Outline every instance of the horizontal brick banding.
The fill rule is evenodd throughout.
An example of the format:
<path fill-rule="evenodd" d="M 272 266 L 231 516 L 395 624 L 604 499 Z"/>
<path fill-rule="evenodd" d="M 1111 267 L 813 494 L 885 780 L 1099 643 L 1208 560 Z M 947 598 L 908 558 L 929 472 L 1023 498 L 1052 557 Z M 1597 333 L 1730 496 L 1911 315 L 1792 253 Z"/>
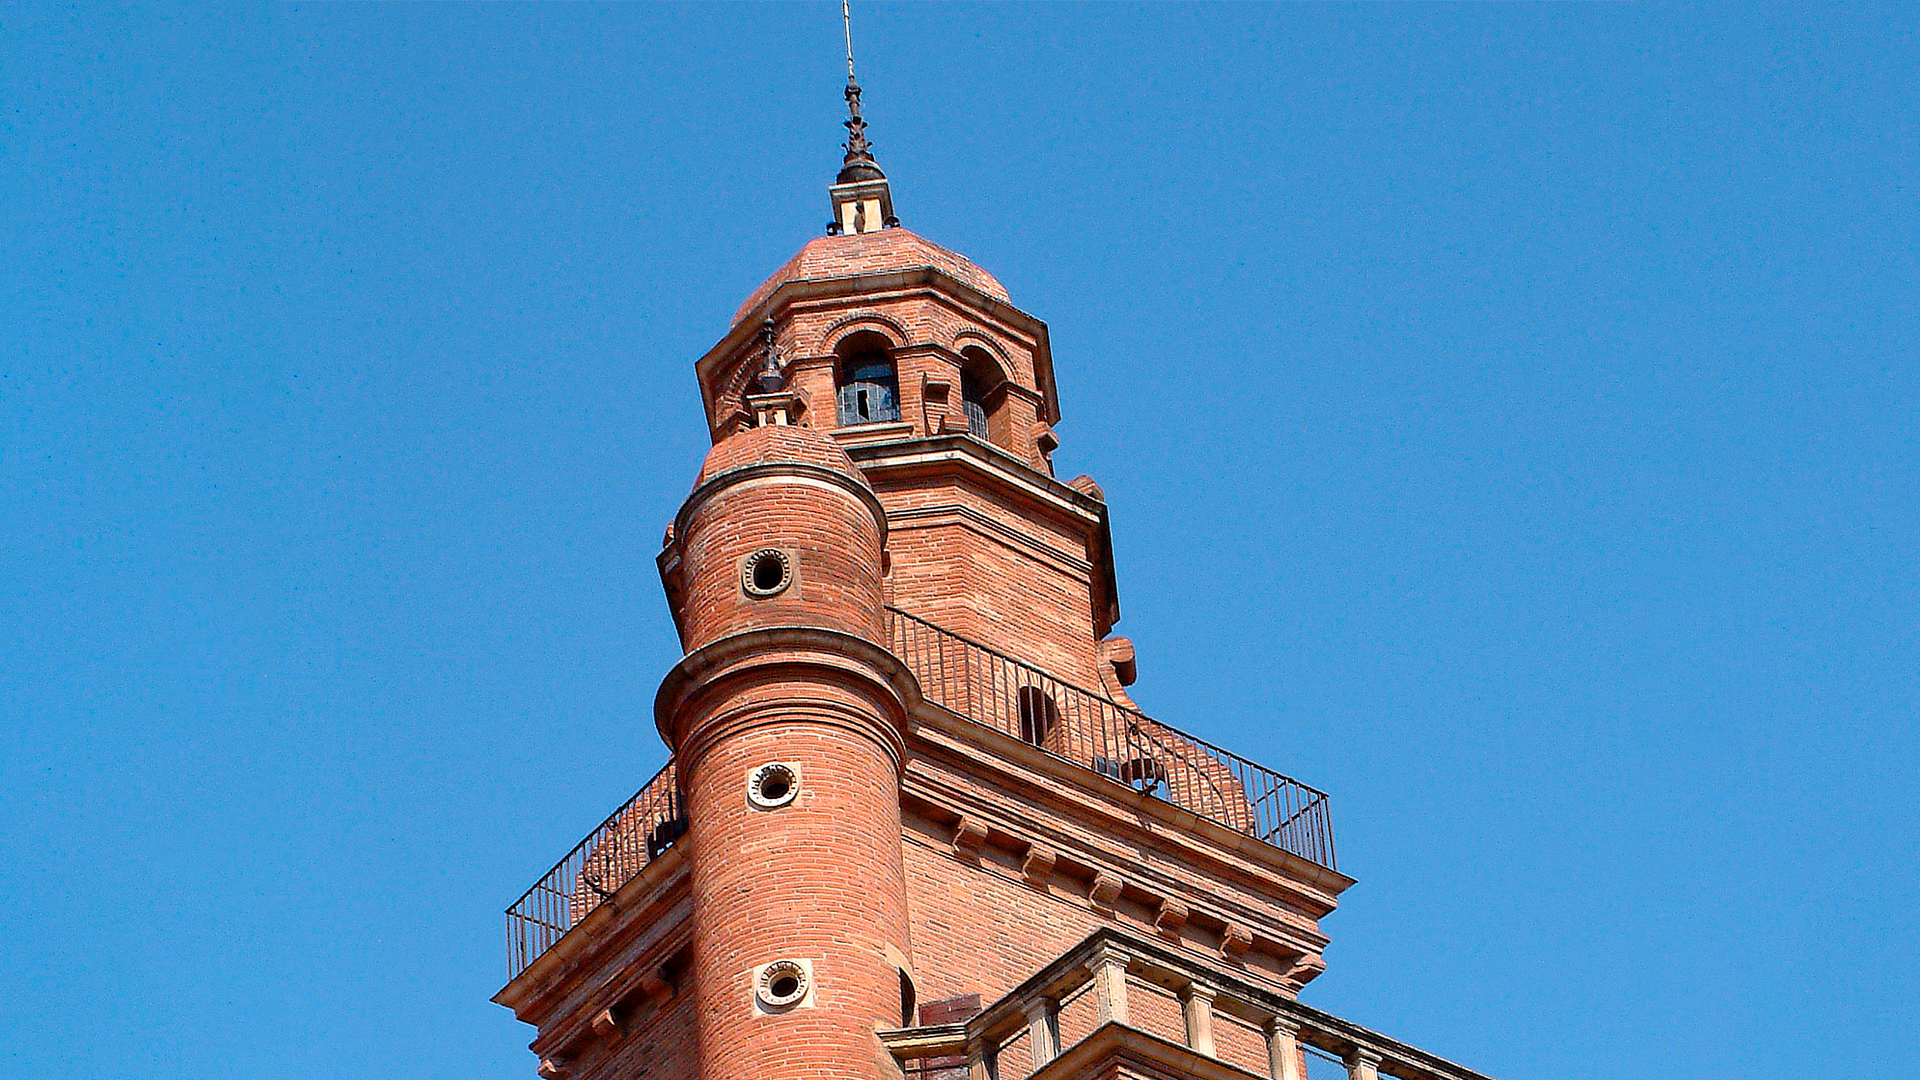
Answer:
<path fill-rule="evenodd" d="M 898 799 L 898 764 L 875 731 L 898 721 L 874 716 L 871 697 L 810 670 L 740 685 L 692 708 L 730 713 L 736 720 L 700 754 L 688 780 L 694 991 L 699 1002 L 697 1032 L 700 1080 L 874 1080 L 878 1049 L 873 1030 L 902 1022 L 899 976 L 888 956 L 910 956 Z M 755 1009 L 749 977 L 759 966 L 780 959 L 805 959 L 813 965 L 813 1005 L 771 1014 Z M 789 763 L 799 774 L 798 794 L 790 804 L 774 809 L 757 808 L 746 798 L 746 777 L 769 760 Z"/>
<path fill-rule="evenodd" d="M 804 429 L 769 427 L 743 432 L 715 448 L 711 467 L 681 513 L 673 539 L 677 557 L 667 575 L 684 646 L 690 651 L 730 633 L 772 626 L 820 626 L 883 641 L 881 562 L 883 526 L 869 487 L 830 439 Z M 749 596 L 742 584 L 743 566 L 750 555 L 767 548 L 781 552 L 790 563 L 791 583 L 775 596 Z M 746 451 L 732 451 L 733 444 L 745 444 Z"/>

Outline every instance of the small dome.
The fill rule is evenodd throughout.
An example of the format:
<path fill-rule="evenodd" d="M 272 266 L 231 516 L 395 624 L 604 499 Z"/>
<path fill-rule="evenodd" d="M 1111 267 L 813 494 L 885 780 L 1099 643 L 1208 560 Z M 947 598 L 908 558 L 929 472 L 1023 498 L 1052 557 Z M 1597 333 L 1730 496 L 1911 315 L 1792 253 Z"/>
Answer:
<path fill-rule="evenodd" d="M 733 315 L 735 324 L 742 320 L 777 289 L 789 281 L 837 279 L 923 267 L 935 268 L 995 299 L 1010 303 L 1010 295 L 996 278 L 961 255 L 939 246 L 903 228 L 895 227 L 867 233 L 819 237 L 807 243 L 791 260 L 756 289 Z"/>
<path fill-rule="evenodd" d="M 837 442 L 825 433 L 809 428 L 791 425 L 765 425 L 739 431 L 712 447 L 703 464 L 696 486 L 722 473 L 751 465 L 782 462 L 809 464 L 852 476 L 863 486 L 870 487 L 864 476 Z"/>
<path fill-rule="evenodd" d="M 886 179 L 885 175 L 869 157 L 868 159 L 852 161 L 843 166 L 836 178 L 836 184 L 867 182 Z"/>

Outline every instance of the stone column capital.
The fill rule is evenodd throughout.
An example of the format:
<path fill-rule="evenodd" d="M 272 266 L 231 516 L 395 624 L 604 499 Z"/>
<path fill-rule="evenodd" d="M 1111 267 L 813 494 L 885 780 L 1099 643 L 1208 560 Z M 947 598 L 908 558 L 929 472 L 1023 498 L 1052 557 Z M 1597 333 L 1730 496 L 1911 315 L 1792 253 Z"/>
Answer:
<path fill-rule="evenodd" d="M 1292 1017 L 1280 1014 L 1276 1014 L 1262 1023 L 1262 1031 L 1270 1037 L 1280 1033 L 1296 1037 L 1302 1026 L 1301 1022 Z"/>
<path fill-rule="evenodd" d="M 1194 981 L 1188 983 L 1179 994 L 1184 999 L 1192 999 L 1211 1003 L 1216 998 L 1218 993 L 1217 988 L 1208 983 L 1201 981 Z"/>

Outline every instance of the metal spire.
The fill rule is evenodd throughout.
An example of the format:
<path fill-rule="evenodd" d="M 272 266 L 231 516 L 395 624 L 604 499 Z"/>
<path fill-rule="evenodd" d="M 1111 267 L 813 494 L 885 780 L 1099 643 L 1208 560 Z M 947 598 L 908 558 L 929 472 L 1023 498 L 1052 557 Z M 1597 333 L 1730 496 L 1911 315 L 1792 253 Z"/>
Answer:
<path fill-rule="evenodd" d="M 861 114 L 861 91 L 855 72 L 852 44 L 849 0 L 842 0 L 848 77 L 844 94 L 848 108 L 846 153 L 835 181 L 829 188 L 835 218 L 827 226 L 828 235 L 861 234 L 898 226 L 900 221 L 894 214 L 889 184 L 885 175 L 878 166 L 866 137 L 866 123 Z"/>
<path fill-rule="evenodd" d="M 866 123 L 861 114 L 861 89 L 856 79 L 851 36 L 851 24 L 849 0 L 842 0 L 843 22 L 845 33 L 848 80 L 844 93 L 850 116 L 844 123 L 849 133 L 848 141 L 844 145 L 846 152 L 836 183 L 847 183 L 868 180 L 884 180 L 885 176 L 878 167 L 865 134 Z"/>
<path fill-rule="evenodd" d="M 843 0 L 843 22 L 845 33 L 847 65 L 849 84 L 855 83 L 854 61 L 851 40 L 851 31 L 850 10 L 848 0 Z"/>

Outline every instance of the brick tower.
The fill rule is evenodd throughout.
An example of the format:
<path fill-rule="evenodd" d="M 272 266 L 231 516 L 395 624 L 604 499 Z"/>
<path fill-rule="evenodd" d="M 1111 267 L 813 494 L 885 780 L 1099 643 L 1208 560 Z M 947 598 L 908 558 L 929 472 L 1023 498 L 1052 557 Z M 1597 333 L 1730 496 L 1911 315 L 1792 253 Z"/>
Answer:
<path fill-rule="evenodd" d="M 509 909 L 510 982 L 495 999 L 537 1028 L 538 1073 L 549 1080 L 1018 1080 L 1117 1077 L 1299 1080 L 1322 1058 L 1357 1080 L 1476 1080 L 1480 1075 L 1300 1002 L 1299 991 L 1324 968 L 1321 923 L 1351 880 L 1336 869 L 1324 794 L 1144 715 L 1129 696 L 1135 650 L 1111 632 L 1119 616 L 1104 495 L 1092 479 L 1053 476 L 1058 403 L 1047 331 L 987 271 L 899 226 L 888 182 L 866 144 L 858 86 L 849 78 L 846 160 L 829 191 L 833 223 L 749 296 L 696 370 L 713 447 L 664 540 L 658 568 L 685 654 L 660 686 L 655 719 L 672 761 Z"/>

